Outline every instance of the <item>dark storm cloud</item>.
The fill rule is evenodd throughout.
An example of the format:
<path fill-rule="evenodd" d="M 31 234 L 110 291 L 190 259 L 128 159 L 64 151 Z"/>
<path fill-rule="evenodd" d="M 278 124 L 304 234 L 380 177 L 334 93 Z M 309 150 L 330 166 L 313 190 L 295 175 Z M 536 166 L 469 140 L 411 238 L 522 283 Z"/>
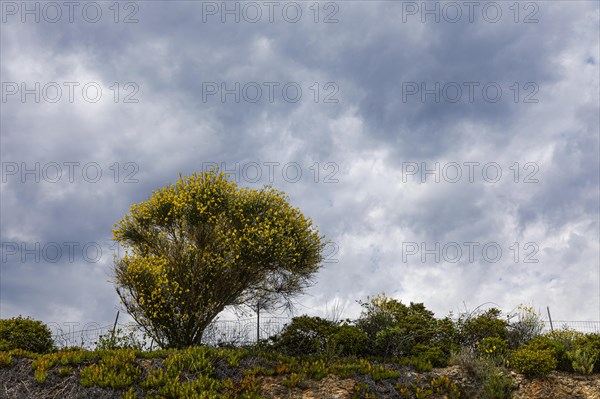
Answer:
<path fill-rule="evenodd" d="M 129 15 L 138 23 L 116 23 L 109 3 L 101 3 L 102 19 L 97 22 L 22 23 L 11 15 L 2 26 L 2 82 L 97 82 L 103 89 L 101 102 L 67 101 L 34 103 L 29 95 L 24 105 L 17 95 L 2 103 L 2 162 L 20 165 L 60 163 L 65 177 L 58 183 L 21 181 L 19 173 L 2 182 L 2 242 L 101 242 L 108 255 L 94 265 L 81 259 L 41 265 L 18 261 L 18 255 L 2 266 L 2 317 L 21 313 L 44 319 L 48 314 L 84 321 L 109 321 L 118 301 L 110 284 L 105 283 L 112 258 L 108 244 L 112 227 L 134 203 L 144 200 L 153 190 L 213 163 L 227 167 L 243 185 L 259 186 L 268 182 L 281 189 L 334 241 L 335 262 L 327 263 L 305 305 L 322 312 L 322 303 L 340 299 L 356 314 L 354 299 L 385 290 L 407 300 L 421 300 L 441 315 L 467 301 L 474 305 L 492 300 L 510 309 L 520 302 L 534 301 L 586 319 L 595 317 L 597 309 L 578 306 L 585 294 L 576 294 L 573 287 L 587 287 L 597 269 L 588 260 L 598 256 L 598 4 L 593 2 L 535 2 L 537 23 L 522 23 L 533 10 L 521 8 L 517 24 L 509 3 L 500 3 L 503 17 L 497 22 L 486 21 L 478 11 L 472 23 L 464 16 L 458 23 L 421 21 L 421 14 L 411 15 L 407 6 L 423 7 L 422 2 L 330 2 L 339 8 L 320 8 L 317 24 L 311 3 L 301 3 L 303 15 L 298 22 L 286 22 L 278 8 L 271 23 L 265 8 L 258 23 L 222 21 L 205 8 L 222 2 L 139 2 L 138 8 L 120 9 L 119 21 Z M 418 255 L 403 263 L 402 243 L 444 243 L 499 242 L 506 254 L 498 263 L 460 261 L 455 264 L 422 262 Z M 504 173 L 499 183 L 482 180 L 480 167 L 474 182 L 466 181 L 466 168 L 459 182 L 420 180 L 420 175 L 406 177 L 406 162 L 447 165 L 451 162 L 497 163 Z M 67 182 L 65 162 L 97 163 L 103 171 L 102 180 L 91 184 L 81 174 L 72 182 Z M 510 247 L 515 241 L 539 244 L 539 264 L 509 263 Z M 262 88 L 262 98 L 255 103 L 229 95 L 222 102 L 221 84 L 230 90 L 237 84 Z M 502 88 L 502 98 L 495 102 L 484 100 L 481 88 L 489 82 Z M 285 101 L 280 89 L 289 82 L 303 89 L 298 102 Z M 527 161 L 536 164 L 538 183 L 523 184 Z M 249 182 L 243 165 L 261 164 L 261 180 Z M 432 94 L 421 97 L 422 83 L 428 88 L 447 86 L 438 103 Z M 295 162 L 303 173 L 298 182 L 281 171 Z M 268 82 L 277 82 L 274 101 L 268 101 Z M 458 102 L 447 101 L 457 86 L 463 91 Z M 465 83 L 476 84 L 472 103 Z M 119 102 L 114 103 L 114 83 L 119 82 Z M 519 181 L 515 183 L 513 163 L 519 162 Z M 265 163 L 276 163 L 273 180 Z M 123 103 L 128 94 L 139 103 Z M 321 23 L 328 15 L 338 23 Z M 118 162 L 118 182 L 113 165 Z M 207 88 L 220 90 L 208 95 Z"/>

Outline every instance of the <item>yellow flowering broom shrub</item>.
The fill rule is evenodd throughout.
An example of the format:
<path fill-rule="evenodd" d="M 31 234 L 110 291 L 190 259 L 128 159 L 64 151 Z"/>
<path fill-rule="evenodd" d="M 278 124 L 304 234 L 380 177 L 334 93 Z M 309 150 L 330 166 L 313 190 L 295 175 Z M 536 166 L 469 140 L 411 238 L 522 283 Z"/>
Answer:
<path fill-rule="evenodd" d="M 130 213 L 115 225 L 114 238 L 125 251 L 124 257 L 116 260 L 114 269 L 116 289 L 126 309 L 141 327 L 161 346 L 181 348 L 201 344 L 203 331 L 226 306 L 242 304 L 259 297 L 262 303 L 281 301 L 285 302 L 309 285 L 320 264 L 325 243 L 308 218 L 290 204 L 284 193 L 268 187 L 258 190 L 239 187 L 224 174 L 214 170 L 181 178 L 175 183 L 153 192 L 149 199 L 131 207 Z"/>

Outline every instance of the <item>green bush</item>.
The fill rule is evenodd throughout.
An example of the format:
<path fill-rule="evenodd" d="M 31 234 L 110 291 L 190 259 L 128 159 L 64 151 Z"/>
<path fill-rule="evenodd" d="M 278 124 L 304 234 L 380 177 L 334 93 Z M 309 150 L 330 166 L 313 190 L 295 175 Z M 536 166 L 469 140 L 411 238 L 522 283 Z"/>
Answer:
<path fill-rule="evenodd" d="M 373 298 L 369 297 L 367 302 L 358 301 L 363 308 L 360 318 L 356 322 L 357 327 L 367 334 L 371 342 L 374 342 L 378 333 L 393 326 L 396 321 L 395 314 L 397 313 L 396 308 L 401 306 L 402 308 L 406 307 L 394 299 L 387 298 L 384 293 Z"/>
<path fill-rule="evenodd" d="M 568 355 L 567 347 L 565 344 L 566 340 L 557 338 L 557 334 L 545 334 L 547 335 L 540 336 L 529 341 L 523 348 L 536 351 L 545 350 L 551 351 L 557 362 L 557 370 L 569 372 L 573 372 L 572 362 Z M 573 345 L 569 345 L 571 351 L 574 347 Z"/>
<path fill-rule="evenodd" d="M 340 354 L 344 356 L 360 356 L 366 353 L 368 348 L 369 342 L 368 336 L 362 331 L 353 325 L 344 324 L 338 328 L 338 330 L 331 336 L 331 340 L 336 344 L 340 351 Z"/>
<path fill-rule="evenodd" d="M 10 352 L 0 352 L 0 368 L 10 366 L 12 363 L 13 359 Z"/>
<path fill-rule="evenodd" d="M 54 350 L 54 344 L 51 332 L 47 326 L 42 322 L 19 316 L 17 318 L 5 319 L 0 320 L 0 351 L 7 351 L 15 349 L 21 349 L 38 353 L 46 353 Z"/>
<path fill-rule="evenodd" d="M 573 351 L 577 348 L 577 343 L 585 336 L 583 333 L 573 330 L 563 329 L 565 330 L 556 330 L 545 335 L 554 341 L 558 342 L 564 347 L 567 352 Z"/>
<path fill-rule="evenodd" d="M 405 357 L 409 355 L 414 342 L 413 338 L 408 334 L 406 330 L 396 326 L 392 327 L 389 327 L 377 333 L 372 351 L 374 355 L 386 357 L 393 357 L 397 358 L 401 357 Z"/>
<path fill-rule="evenodd" d="M 508 337 L 508 322 L 500 318 L 502 312 L 494 307 L 484 312 L 480 313 L 470 313 L 461 315 L 457 321 L 458 337 L 458 343 L 463 346 L 467 346 L 475 350 L 477 343 L 486 338 L 496 337 L 506 341 Z"/>
<path fill-rule="evenodd" d="M 581 374 L 592 374 L 594 369 L 595 364 L 594 364 L 598 356 L 597 353 L 595 353 L 581 349 L 577 349 L 576 351 L 572 352 L 568 352 L 568 356 L 572 361 L 572 366 L 574 371 Z"/>
<path fill-rule="evenodd" d="M 356 322 L 357 327 L 368 335 L 371 345 L 370 355 L 387 357 L 388 356 L 396 357 L 409 356 L 414 345 L 421 344 L 434 346 L 444 335 L 441 321 L 436 320 L 433 313 L 425 308 L 422 303 L 410 303 L 408 306 L 399 301 L 382 294 L 372 298 L 367 302 L 359 302 L 363 308 L 360 318 Z"/>
<path fill-rule="evenodd" d="M 485 399 L 507 399 L 511 397 L 511 393 L 514 387 L 512 379 L 505 376 L 500 372 L 503 368 L 497 367 L 489 357 L 482 357 L 467 347 L 463 347 L 458 351 L 453 353 L 451 359 L 451 364 L 459 365 L 471 378 L 475 380 L 478 391 L 475 397 Z"/>
<path fill-rule="evenodd" d="M 80 373 L 80 381 L 81 385 L 88 387 L 96 385 L 102 388 L 110 387 L 120 389 L 128 387 L 138 381 L 143 371 L 135 364 L 135 351 L 123 349 L 122 350 L 108 351 L 104 353 L 98 364 L 92 364 L 82 369 Z"/>
<path fill-rule="evenodd" d="M 444 398 L 451 399 L 460 399 L 460 391 L 457 385 L 452 382 L 447 376 L 443 375 L 437 378 L 433 378 L 430 382 L 431 387 L 433 388 L 435 393 L 439 395 L 444 395 Z"/>
<path fill-rule="evenodd" d="M 470 376 L 478 382 L 482 383 L 488 374 L 495 368 L 493 364 L 489 359 L 480 357 L 468 347 L 464 347 L 453 353 L 450 359 L 450 364 L 460 366 Z"/>
<path fill-rule="evenodd" d="M 600 373 L 600 333 L 596 333 L 592 334 L 586 334 L 585 336 L 581 337 L 576 340 L 576 348 L 581 350 L 593 356 L 595 355 L 594 367 L 593 369 L 595 373 Z"/>
<path fill-rule="evenodd" d="M 477 352 L 480 357 L 488 358 L 495 362 L 498 365 L 503 365 L 505 357 L 508 349 L 508 345 L 507 341 L 497 337 L 489 337 L 483 339 L 477 343 Z"/>
<path fill-rule="evenodd" d="M 417 357 L 422 359 L 431 363 L 433 367 L 446 367 L 449 361 L 449 357 L 448 357 L 443 349 L 437 346 L 429 346 L 421 344 L 416 344 L 412 349 L 411 353 L 413 357 Z"/>
<path fill-rule="evenodd" d="M 141 338 L 136 335 L 135 331 L 132 330 L 128 332 L 123 331 L 120 327 L 114 331 L 110 331 L 104 334 L 101 334 L 96 344 L 96 349 L 101 350 L 130 349 L 141 351 L 147 349 L 147 345 Z"/>
<path fill-rule="evenodd" d="M 519 312 L 509 317 L 517 319 L 509 322 L 508 329 L 508 337 L 507 339 L 510 349 L 517 349 L 533 339 L 541 335 L 545 325 L 540 313 L 534 310 L 532 306 L 519 305 L 518 310 Z"/>
<path fill-rule="evenodd" d="M 275 348 L 283 353 L 291 356 L 306 355 L 312 355 L 321 353 L 325 350 L 328 340 L 339 330 L 339 326 L 334 322 L 319 317 L 299 316 L 292 319 L 290 323 L 286 325 L 281 333 L 277 336 L 272 338 Z"/>
<path fill-rule="evenodd" d="M 483 398 L 488 399 L 508 399 L 512 397 L 512 391 L 514 388 L 514 383 L 512 379 L 499 373 L 494 371 L 488 374 L 485 379 L 483 385 Z"/>
<path fill-rule="evenodd" d="M 513 352 L 510 361 L 511 366 L 518 372 L 530 377 L 542 377 L 556 369 L 557 361 L 551 350 L 542 350 L 520 349 Z"/>

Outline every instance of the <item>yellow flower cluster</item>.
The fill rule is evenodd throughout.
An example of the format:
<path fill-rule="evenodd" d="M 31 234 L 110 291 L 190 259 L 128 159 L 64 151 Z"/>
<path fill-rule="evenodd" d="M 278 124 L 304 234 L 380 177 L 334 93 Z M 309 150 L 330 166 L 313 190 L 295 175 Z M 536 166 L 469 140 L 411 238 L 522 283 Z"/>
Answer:
<path fill-rule="evenodd" d="M 234 300 L 230 292 L 257 283 L 277 267 L 283 272 L 296 272 L 308 275 L 317 271 L 322 257 L 321 252 L 325 244 L 312 224 L 298 209 L 290 206 L 284 193 L 269 187 L 259 190 L 239 188 L 222 173 L 208 172 L 179 178 L 175 183 L 154 191 L 148 200 L 131 206 L 129 213 L 114 226 L 113 237 L 126 251 L 126 255 L 116 262 L 115 284 L 126 308 L 135 313 L 136 320 L 162 326 L 190 320 L 203 312 L 217 312 Z"/>

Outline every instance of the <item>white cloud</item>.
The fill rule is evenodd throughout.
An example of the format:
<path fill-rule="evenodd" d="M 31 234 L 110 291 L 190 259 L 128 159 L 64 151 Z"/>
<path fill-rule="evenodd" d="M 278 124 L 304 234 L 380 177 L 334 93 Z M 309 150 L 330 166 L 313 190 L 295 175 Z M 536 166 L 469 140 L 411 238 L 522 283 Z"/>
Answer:
<path fill-rule="evenodd" d="M 2 185 L 2 242 L 101 242 L 106 245 L 112 225 L 126 213 L 130 204 L 143 200 L 155 189 L 212 161 L 230 167 L 256 162 L 262 165 L 262 181 L 253 186 L 268 182 L 267 162 L 277 162 L 273 185 L 284 190 L 335 244 L 337 263 L 326 263 L 298 311 L 322 315 L 335 300 L 343 302 L 347 316 L 357 316 L 361 309 L 355 301 L 383 291 L 407 302 L 423 302 L 438 315 L 492 301 L 507 311 L 524 302 L 550 307 L 556 318 L 598 319 L 599 227 L 598 95 L 599 83 L 598 3 L 584 2 L 539 2 L 538 24 L 515 24 L 508 6 L 500 23 L 421 23 L 418 15 L 403 23 L 402 7 L 391 2 L 339 2 L 338 24 L 315 23 L 308 7 L 301 22 L 221 23 L 218 18 L 203 23 L 199 4 L 177 5 L 165 2 L 140 3 L 139 24 L 115 24 L 108 19 L 96 24 L 22 24 L 18 18 L 2 25 L 2 82 L 96 82 L 104 88 L 101 102 L 22 103 L 17 95 L 2 104 L 2 162 L 33 163 L 95 162 L 102 167 L 103 179 L 93 184 L 80 177 L 69 183 L 65 167 L 60 183 L 21 181 L 17 174 Z M 110 256 L 92 265 L 84 261 L 32 264 L 14 256 L 2 268 L 2 318 L 22 313 L 50 322 L 67 321 L 111 323 L 118 299 L 107 279 L 110 269 Z M 498 103 L 482 101 L 420 101 L 419 95 L 403 100 L 403 82 L 470 82 L 497 82 L 504 90 Z M 426 243 L 427 248 L 457 242 L 499 243 L 504 253 L 497 263 L 462 258 L 456 263 L 415 255 L 403 261 L 406 243 Z M 258 103 L 203 96 L 206 81 L 225 85 L 278 82 L 275 99 L 269 103 L 266 90 Z M 409 162 L 432 168 L 438 161 L 441 169 L 453 162 L 463 166 L 460 182 L 421 180 L 420 175 L 408 176 L 404 168 Z M 302 87 L 302 98 L 296 104 L 282 98 L 281 87 L 291 81 Z M 496 162 L 503 174 L 499 182 L 491 184 L 481 177 L 481 166 Z M 293 161 L 301 167 L 302 178 L 293 184 L 281 169 Z M 123 103 L 127 82 L 138 84 L 137 103 Z M 473 183 L 468 181 L 466 162 L 479 162 Z M 114 102 L 113 82 L 120 82 L 119 103 Z M 518 242 L 520 260 L 515 264 L 513 242 Z M 513 102 L 514 83 L 519 83 L 519 101 Z M 526 95 L 540 100 L 536 103 L 523 103 Z M 536 183 L 523 183 L 527 176 L 540 180 Z M 523 262 L 528 253 L 539 262 Z M 136 183 L 122 182 L 131 173 Z M 113 165 L 120 164 L 117 182 Z M 123 168 L 130 161 L 136 168 Z"/>

